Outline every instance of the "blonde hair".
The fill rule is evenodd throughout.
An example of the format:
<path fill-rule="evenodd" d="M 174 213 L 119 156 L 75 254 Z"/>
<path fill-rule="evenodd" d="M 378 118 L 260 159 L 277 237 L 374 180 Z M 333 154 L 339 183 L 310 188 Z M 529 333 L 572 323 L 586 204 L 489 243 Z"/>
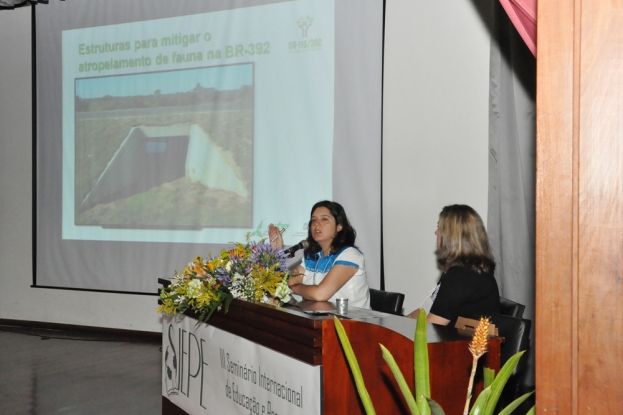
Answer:
<path fill-rule="evenodd" d="M 495 269 L 495 264 L 484 225 L 481 218 L 474 209 L 466 205 L 450 205 L 443 208 L 439 216 L 438 229 L 440 237 L 440 242 L 436 252 L 438 267 L 443 273 L 453 266 L 462 266 L 473 270 L 479 273 L 493 273 Z"/>

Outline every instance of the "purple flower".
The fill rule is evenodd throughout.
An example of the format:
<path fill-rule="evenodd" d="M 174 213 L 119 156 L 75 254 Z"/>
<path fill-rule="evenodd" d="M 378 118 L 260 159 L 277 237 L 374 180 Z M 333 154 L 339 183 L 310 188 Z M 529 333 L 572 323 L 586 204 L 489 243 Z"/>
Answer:
<path fill-rule="evenodd" d="M 277 248 L 273 248 L 270 244 L 262 242 L 263 243 L 252 243 L 252 254 L 251 261 L 261 267 L 266 268 L 277 265 L 276 271 L 284 272 L 287 270 L 286 265 L 286 256 L 283 249 Z"/>
<path fill-rule="evenodd" d="M 231 284 L 231 276 L 229 272 L 223 267 L 220 267 L 215 270 L 215 276 L 219 283 L 223 285 L 228 286 Z"/>

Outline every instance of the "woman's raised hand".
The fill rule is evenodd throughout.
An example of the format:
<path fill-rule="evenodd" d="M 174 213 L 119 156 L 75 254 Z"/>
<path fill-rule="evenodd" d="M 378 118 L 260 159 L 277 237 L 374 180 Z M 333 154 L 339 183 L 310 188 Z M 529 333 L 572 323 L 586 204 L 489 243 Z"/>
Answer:
<path fill-rule="evenodd" d="M 268 235 L 270 243 L 273 248 L 283 248 L 284 245 L 282 236 L 280 230 L 276 226 L 271 223 L 268 228 Z"/>

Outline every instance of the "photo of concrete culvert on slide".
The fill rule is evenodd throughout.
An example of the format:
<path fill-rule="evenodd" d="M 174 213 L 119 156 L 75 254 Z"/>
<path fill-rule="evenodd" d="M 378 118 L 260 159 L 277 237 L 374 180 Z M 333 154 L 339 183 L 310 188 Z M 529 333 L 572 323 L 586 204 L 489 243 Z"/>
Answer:
<path fill-rule="evenodd" d="M 234 65 L 222 67 L 78 80 L 76 90 L 76 131 L 75 224 L 109 228 L 148 229 L 199 229 L 207 227 L 252 227 L 253 105 L 252 65 Z M 137 82 L 147 83 L 153 93 L 148 95 L 135 92 L 131 95 L 105 96 L 86 98 L 79 94 L 89 88 L 109 92 L 127 93 L 127 89 L 118 88 L 119 83 L 131 85 Z M 178 92 L 165 92 L 157 86 L 164 81 L 177 86 Z M 113 81 L 116 85 L 112 89 L 104 88 Z"/>

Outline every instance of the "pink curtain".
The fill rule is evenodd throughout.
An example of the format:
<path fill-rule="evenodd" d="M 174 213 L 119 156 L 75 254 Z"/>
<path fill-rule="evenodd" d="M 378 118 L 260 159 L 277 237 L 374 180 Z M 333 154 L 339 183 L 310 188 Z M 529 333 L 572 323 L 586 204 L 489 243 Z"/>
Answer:
<path fill-rule="evenodd" d="M 47 2 L 47 0 L 30 0 L 30 3 L 26 0 L 0 0 L 0 11 L 7 9 L 13 9 L 17 7 L 26 6 L 43 1 Z"/>
<path fill-rule="evenodd" d="M 536 40 L 537 0 L 500 0 L 501 4 L 510 18 L 510 19 L 524 41 L 534 56 L 536 57 Z"/>

